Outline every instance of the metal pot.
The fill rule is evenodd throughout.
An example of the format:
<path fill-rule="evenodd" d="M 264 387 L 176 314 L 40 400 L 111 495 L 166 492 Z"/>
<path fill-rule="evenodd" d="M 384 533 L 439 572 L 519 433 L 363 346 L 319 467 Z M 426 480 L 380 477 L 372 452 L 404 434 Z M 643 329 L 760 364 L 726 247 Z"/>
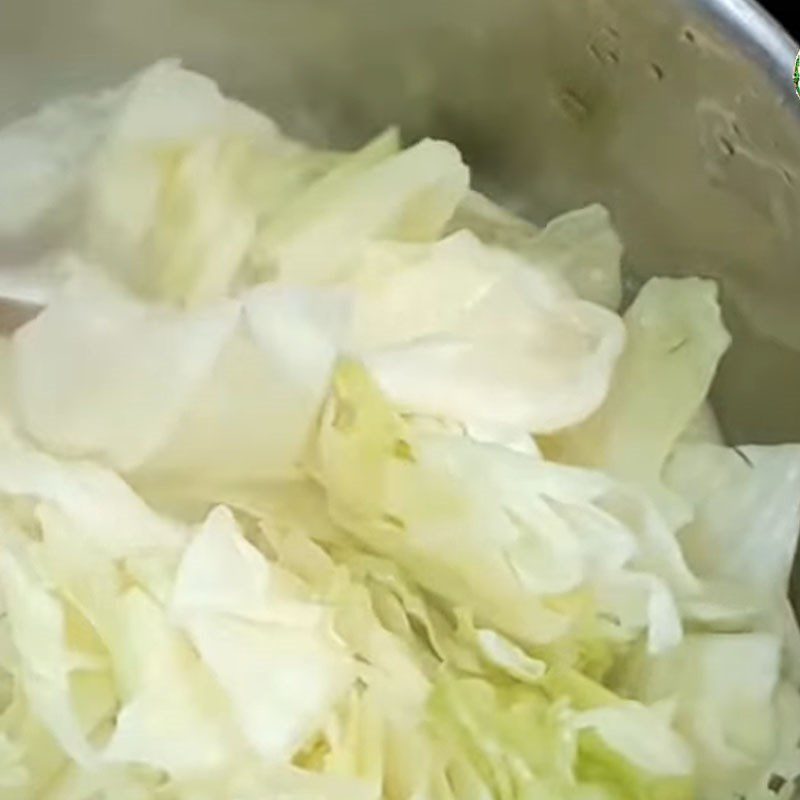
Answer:
<path fill-rule="evenodd" d="M 609 207 L 626 243 L 629 275 L 697 274 L 719 278 L 735 344 L 723 363 L 714 392 L 716 411 L 731 442 L 800 440 L 800 102 L 792 88 L 792 66 L 798 46 L 751 0 L 225 0 L 4 0 L 0 14 L 0 124 L 55 95 L 110 84 L 158 57 L 173 55 L 217 78 L 230 93 L 267 110 L 292 133 L 320 142 L 353 145 L 393 121 L 410 137 L 428 133 L 455 140 L 474 166 L 477 184 L 537 220 L 596 199 Z"/>

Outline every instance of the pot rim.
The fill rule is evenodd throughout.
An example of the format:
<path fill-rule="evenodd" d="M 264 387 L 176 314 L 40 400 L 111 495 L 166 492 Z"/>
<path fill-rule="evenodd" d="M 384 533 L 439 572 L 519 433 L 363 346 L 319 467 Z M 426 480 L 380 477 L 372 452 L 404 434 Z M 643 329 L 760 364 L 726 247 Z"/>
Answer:
<path fill-rule="evenodd" d="M 800 46 L 783 26 L 762 6 L 754 0 L 696 0 L 700 13 L 713 19 L 728 36 L 762 67 L 781 96 L 785 97 L 800 116 L 800 107 L 792 83 L 793 68 Z"/>

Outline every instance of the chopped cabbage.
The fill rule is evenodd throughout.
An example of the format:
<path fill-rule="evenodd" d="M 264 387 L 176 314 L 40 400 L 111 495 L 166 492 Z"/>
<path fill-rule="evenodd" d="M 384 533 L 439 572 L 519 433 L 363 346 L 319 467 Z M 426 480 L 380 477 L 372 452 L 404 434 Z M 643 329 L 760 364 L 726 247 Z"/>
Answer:
<path fill-rule="evenodd" d="M 350 346 L 361 355 L 387 395 L 403 410 L 457 420 L 468 425 L 489 425 L 517 431 L 541 433 L 562 429 L 585 419 L 600 405 L 608 390 L 610 374 L 623 346 L 624 333 L 618 317 L 596 305 L 576 299 L 573 292 L 546 272 L 532 269 L 526 262 L 505 251 L 483 245 L 465 231 L 424 249 L 398 245 L 372 248 L 365 254 L 363 267 L 355 273 L 356 295 Z"/>
<path fill-rule="evenodd" d="M 628 346 L 620 362 L 607 400 L 597 414 L 575 429 L 565 433 L 560 456 L 571 462 L 602 467 L 633 481 L 655 483 L 674 444 L 702 407 L 718 363 L 728 346 L 730 338 L 722 323 L 715 283 L 698 279 L 653 279 L 645 285 L 625 315 Z"/>
<path fill-rule="evenodd" d="M 800 525 L 800 447 L 794 445 L 727 448 L 719 444 L 681 444 L 675 448 L 664 472 L 666 482 L 692 503 L 694 510 L 693 520 L 679 534 L 687 558 L 698 574 L 706 578 L 734 582 L 739 588 L 750 587 L 765 600 L 771 598 L 779 605 L 788 590 L 789 577 Z"/>
<path fill-rule="evenodd" d="M 381 158 L 395 143 L 378 141 L 352 158 L 358 163 L 342 165 L 337 174 L 330 174 L 321 179 L 325 186 L 312 185 L 302 197 L 271 225 L 264 226 L 256 237 L 254 255 L 256 261 L 273 267 L 281 280 L 323 282 L 335 280 L 364 245 L 374 239 L 389 238 L 404 241 L 428 241 L 437 239 L 467 187 L 469 175 L 456 148 L 445 142 L 425 140 L 399 153 Z"/>
<path fill-rule="evenodd" d="M 800 775 L 800 632 L 785 595 L 800 522 L 800 445 L 725 447 L 706 397 L 728 340 L 713 283 L 697 279 L 649 281 L 621 318 L 621 245 L 606 210 L 594 204 L 536 227 L 469 188 L 469 172 L 454 145 L 427 139 L 405 148 L 392 128 L 351 154 L 314 150 L 284 136 L 270 119 L 223 95 L 213 82 L 168 60 L 99 95 L 66 99 L 0 132 L 0 261 L 0 298 L 24 302 L 34 317 L 0 341 L 0 800 L 732 800 L 789 800 Z"/>

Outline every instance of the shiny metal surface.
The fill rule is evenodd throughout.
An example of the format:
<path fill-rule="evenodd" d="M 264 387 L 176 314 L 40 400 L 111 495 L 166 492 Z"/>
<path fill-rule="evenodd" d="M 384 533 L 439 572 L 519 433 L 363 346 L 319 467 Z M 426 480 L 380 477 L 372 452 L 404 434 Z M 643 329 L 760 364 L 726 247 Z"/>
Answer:
<path fill-rule="evenodd" d="M 736 42 L 739 47 L 757 61 L 762 67 L 776 82 L 778 93 L 785 89 L 785 65 L 792 62 L 798 52 L 798 46 L 778 22 L 757 3 L 752 0 L 700 0 L 697 7 L 705 13 Z"/>
<path fill-rule="evenodd" d="M 428 133 L 457 141 L 474 167 L 478 184 L 536 220 L 596 199 L 608 205 L 627 245 L 627 267 L 632 275 L 699 274 L 719 278 L 735 343 L 720 372 L 713 396 L 725 431 L 733 442 L 800 440 L 800 110 L 790 77 L 797 46 L 756 4 L 744 0 L 319 0 L 4 0 L 0 8 L 0 121 L 18 116 L 52 95 L 109 84 L 156 58 L 172 54 L 219 79 L 227 91 L 269 111 L 291 132 L 317 140 L 352 145 L 389 123 L 398 122 L 409 138 Z"/>

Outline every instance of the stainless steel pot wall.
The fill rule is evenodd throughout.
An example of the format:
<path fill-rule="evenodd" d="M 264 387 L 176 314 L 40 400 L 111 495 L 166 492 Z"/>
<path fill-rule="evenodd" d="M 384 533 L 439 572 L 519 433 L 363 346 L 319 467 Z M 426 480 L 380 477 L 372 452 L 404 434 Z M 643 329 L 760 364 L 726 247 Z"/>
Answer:
<path fill-rule="evenodd" d="M 791 74 L 796 45 L 749 0 L 317 0 L 4 0 L 0 4 L 0 122 L 21 114 L 53 95 L 105 85 L 157 58 L 171 54 L 219 79 L 227 91 L 269 111 L 290 131 L 313 140 L 353 145 L 388 123 L 398 122 L 406 135 L 437 134 L 458 142 L 475 168 L 478 183 L 537 220 L 595 199 L 608 205 L 626 243 L 629 274 L 700 274 L 721 279 L 727 321 L 736 339 L 715 386 L 715 405 L 728 437 L 735 442 L 800 440 L 800 102 L 793 93 Z"/>

